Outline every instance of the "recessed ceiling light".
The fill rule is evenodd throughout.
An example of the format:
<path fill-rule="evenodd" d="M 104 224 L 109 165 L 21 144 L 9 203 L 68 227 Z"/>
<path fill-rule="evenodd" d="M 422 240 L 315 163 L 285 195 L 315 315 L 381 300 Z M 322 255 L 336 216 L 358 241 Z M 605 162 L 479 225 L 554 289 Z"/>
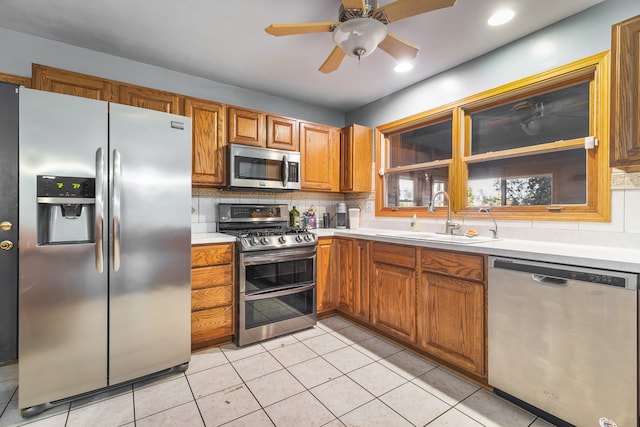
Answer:
<path fill-rule="evenodd" d="M 499 26 L 505 24 L 513 19 L 515 15 L 514 11 L 510 9 L 501 9 L 496 12 L 488 19 L 487 23 L 491 26 Z"/>
<path fill-rule="evenodd" d="M 409 62 L 405 61 L 401 62 L 400 62 L 394 67 L 394 71 L 399 72 L 399 73 L 406 72 L 412 69 L 413 68 L 413 64 Z"/>

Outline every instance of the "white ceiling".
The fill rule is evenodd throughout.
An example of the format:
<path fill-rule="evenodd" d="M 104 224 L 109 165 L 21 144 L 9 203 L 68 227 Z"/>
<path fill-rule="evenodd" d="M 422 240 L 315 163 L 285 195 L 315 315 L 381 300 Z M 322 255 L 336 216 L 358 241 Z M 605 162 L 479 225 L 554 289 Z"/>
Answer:
<path fill-rule="evenodd" d="M 481 55 L 596 4 L 604 0 L 458 0 L 454 6 L 409 18 L 388 25 L 389 31 L 422 47 L 413 70 L 404 75 L 393 72 L 394 60 L 379 48 L 359 64 L 356 58 L 346 57 L 339 69 L 330 75 L 317 71 L 334 46 L 331 33 L 322 33 L 277 37 L 266 34 L 264 28 L 273 23 L 336 21 L 341 0 L 120 0 L 98 1 L 76 0 L 0 0 L 0 27 L 66 43 L 221 82 L 341 111 L 347 112 Z M 485 22 L 493 10 L 508 5 L 517 12 L 514 21 L 502 27 L 488 27 Z M 381 6 L 391 0 L 379 0 Z"/>

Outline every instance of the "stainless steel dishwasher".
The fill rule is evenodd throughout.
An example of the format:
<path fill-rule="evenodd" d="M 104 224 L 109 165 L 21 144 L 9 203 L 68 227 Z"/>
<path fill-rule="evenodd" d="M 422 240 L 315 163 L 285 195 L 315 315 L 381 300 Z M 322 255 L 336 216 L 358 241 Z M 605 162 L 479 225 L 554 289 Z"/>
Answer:
<path fill-rule="evenodd" d="M 508 398 L 515 398 L 571 424 L 579 426 L 598 426 L 600 419 L 604 417 L 614 421 L 619 426 L 638 426 L 638 274 L 627 273 L 498 257 L 489 257 L 488 324 L 488 381 L 498 394 Z"/>

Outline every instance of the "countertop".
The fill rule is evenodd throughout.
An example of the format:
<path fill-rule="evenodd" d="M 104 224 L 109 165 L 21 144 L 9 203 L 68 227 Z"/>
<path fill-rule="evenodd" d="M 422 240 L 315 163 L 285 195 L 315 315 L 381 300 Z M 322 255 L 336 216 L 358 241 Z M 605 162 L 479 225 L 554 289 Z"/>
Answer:
<path fill-rule="evenodd" d="M 199 244 L 226 243 L 235 242 L 236 238 L 232 236 L 222 233 L 212 232 L 206 233 L 192 233 L 192 237 L 191 241 L 192 245 Z"/>
<path fill-rule="evenodd" d="M 360 228 L 355 230 L 351 229 L 315 229 L 311 230 L 321 237 L 337 236 L 380 241 L 384 242 L 459 251 L 465 252 L 517 258 L 570 265 L 604 269 L 636 273 L 640 273 L 640 250 L 634 249 L 624 249 L 612 247 L 557 243 L 514 239 L 499 239 L 494 241 L 465 244 L 423 240 L 398 236 L 389 236 L 395 230 L 381 229 Z M 192 233 L 192 244 L 226 243 L 235 241 L 235 237 L 220 233 Z M 411 233 L 403 232 L 398 234 L 406 235 Z"/>
<path fill-rule="evenodd" d="M 499 239 L 494 241 L 465 244 L 449 243 L 387 236 L 395 230 L 362 228 L 357 230 L 345 229 L 319 229 L 313 230 L 319 237 L 328 236 L 348 237 L 411 245 L 425 247 L 429 247 L 473 253 L 492 255 L 587 267 L 636 273 L 640 273 L 640 250 L 634 249 L 559 243 L 513 239 Z M 402 232 L 405 236 L 411 232 Z M 379 234 L 388 234 L 383 237 Z"/>

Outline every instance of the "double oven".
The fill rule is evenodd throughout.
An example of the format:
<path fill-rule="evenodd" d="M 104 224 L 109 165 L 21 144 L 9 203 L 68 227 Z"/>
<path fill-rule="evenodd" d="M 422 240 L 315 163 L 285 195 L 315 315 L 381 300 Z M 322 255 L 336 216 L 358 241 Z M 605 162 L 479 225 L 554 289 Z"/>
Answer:
<path fill-rule="evenodd" d="M 238 305 L 236 315 L 236 344 L 241 346 L 310 327 L 316 324 L 316 258 L 317 238 L 314 234 L 303 229 L 291 229 L 288 225 L 288 205 L 226 204 L 219 204 L 219 228 L 221 232 L 236 236 L 237 281 L 236 290 Z"/>

